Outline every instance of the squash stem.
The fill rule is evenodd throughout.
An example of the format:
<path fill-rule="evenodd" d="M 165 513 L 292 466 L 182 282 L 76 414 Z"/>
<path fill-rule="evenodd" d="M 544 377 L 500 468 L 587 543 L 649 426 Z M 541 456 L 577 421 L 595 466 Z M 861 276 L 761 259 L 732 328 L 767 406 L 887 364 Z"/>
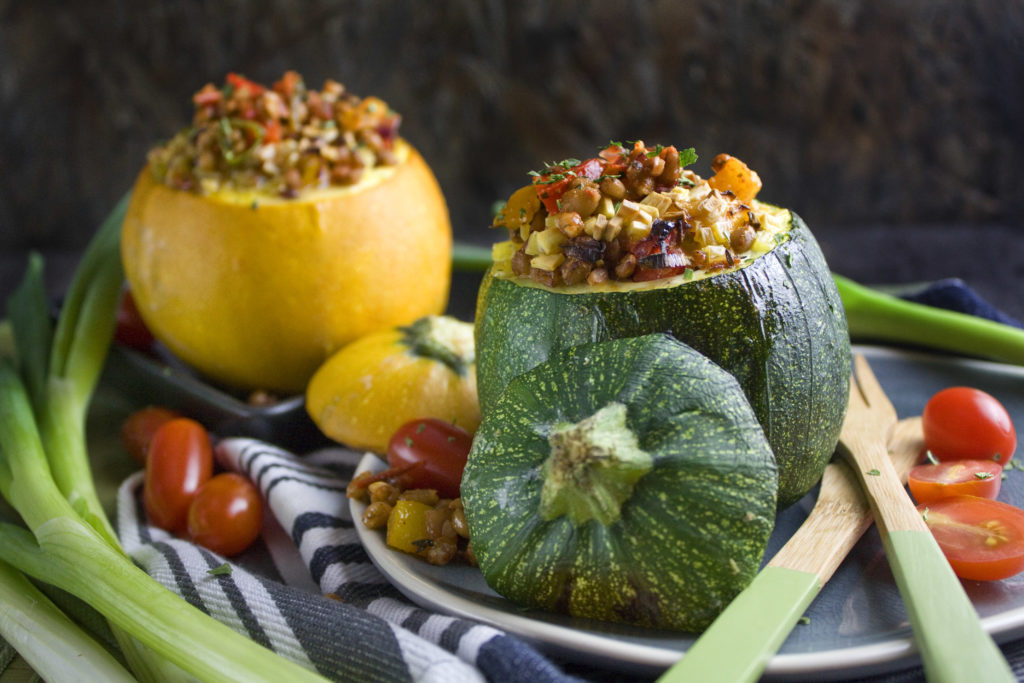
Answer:
<path fill-rule="evenodd" d="M 631 496 L 636 482 L 654 466 L 651 455 L 640 449 L 637 438 L 626 422 L 627 408 L 622 403 L 611 403 L 579 423 L 557 426 L 548 437 L 552 452 L 542 466 L 542 480 L 540 513 L 544 519 L 551 520 L 566 514 L 577 525 L 593 519 L 607 525 L 620 518 L 622 506 Z"/>

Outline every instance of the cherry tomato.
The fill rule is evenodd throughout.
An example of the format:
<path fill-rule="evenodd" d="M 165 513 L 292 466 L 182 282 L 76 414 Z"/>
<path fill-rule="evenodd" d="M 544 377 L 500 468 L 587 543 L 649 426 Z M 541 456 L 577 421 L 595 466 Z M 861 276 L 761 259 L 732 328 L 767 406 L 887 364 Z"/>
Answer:
<path fill-rule="evenodd" d="M 263 506 L 259 490 L 244 476 L 234 473 L 221 473 L 211 478 L 198 489 L 188 509 L 188 534 L 194 542 L 210 550 L 226 556 L 236 555 L 248 548 L 259 535 L 262 524 Z"/>
<path fill-rule="evenodd" d="M 454 498 L 458 496 L 462 475 L 472 442 L 472 436 L 460 427 L 436 418 L 425 418 L 407 422 L 398 429 L 390 439 L 387 451 L 387 463 L 394 468 L 412 464 L 416 465 L 407 471 L 411 488 L 425 488 L 436 489 L 441 497 Z"/>
<path fill-rule="evenodd" d="M 980 390 L 967 387 L 952 387 L 940 391 L 930 398 L 923 411 L 922 424 L 926 446 L 939 461 L 962 459 L 991 459 L 1005 466 L 1015 452 L 1016 436 L 1013 424 L 1006 410 L 996 398 Z"/>
<path fill-rule="evenodd" d="M 909 473 L 908 480 L 910 491 L 916 501 L 922 503 L 959 495 L 969 495 L 992 499 L 997 498 L 1001 485 L 1003 467 L 993 460 L 955 460 L 937 464 L 926 464 L 915 467 Z"/>
<path fill-rule="evenodd" d="M 918 506 L 928 526 L 956 574 L 961 578 L 975 580 L 998 580 L 1013 576 L 1024 570 L 1024 510 L 1002 502 L 971 496 L 957 496 Z"/>
<path fill-rule="evenodd" d="M 167 422 L 156 431 L 149 447 L 144 487 L 144 504 L 150 522 L 156 526 L 177 533 L 185 532 L 187 525 L 188 509 L 199 487 L 211 478 L 213 470 L 213 458 L 210 438 L 204 427 L 197 422 L 188 418 L 177 418 Z"/>
<path fill-rule="evenodd" d="M 142 465 L 146 465 L 146 457 L 150 443 L 155 433 L 162 425 L 171 420 L 183 416 L 171 409 L 155 406 L 148 406 L 131 414 L 122 425 L 120 433 L 123 446 L 130 456 Z"/>
<path fill-rule="evenodd" d="M 130 290 L 123 289 L 117 312 L 114 340 L 121 345 L 140 350 L 148 350 L 154 342 L 154 338 L 138 311 Z"/>

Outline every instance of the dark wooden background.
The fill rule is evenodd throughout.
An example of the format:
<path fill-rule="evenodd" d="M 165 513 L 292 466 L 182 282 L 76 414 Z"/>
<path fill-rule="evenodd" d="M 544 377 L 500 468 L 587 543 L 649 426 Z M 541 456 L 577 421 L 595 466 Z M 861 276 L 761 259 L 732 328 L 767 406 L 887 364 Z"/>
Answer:
<path fill-rule="evenodd" d="M 24 250 L 43 249 L 65 271 L 104 214 L 130 185 L 149 146 L 188 123 L 190 95 L 209 80 L 220 83 L 228 70 L 269 82 L 289 68 L 300 70 L 312 86 L 333 77 L 360 95 L 378 94 L 404 115 L 401 132 L 428 158 L 446 194 L 457 238 L 488 243 L 491 204 L 527 181 L 526 172 L 547 160 L 590 155 L 611 138 L 696 147 L 701 174 L 718 151 L 730 152 L 758 170 L 765 184 L 760 198 L 794 208 L 810 222 L 834 269 L 868 283 L 913 281 L 959 275 L 1011 313 L 1024 317 L 1019 295 L 1024 269 L 1021 217 L 1024 213 L 1024 1 L 905 0 L 897 3 L 850 0 L 740 2 L 736 0 L 542 2 L 538 0 L 391 2 L 348 0 L 161 1 L 93 0 L 87 3 L 0 0 L 0 255 L 0 292 L 18 276 Z"/>

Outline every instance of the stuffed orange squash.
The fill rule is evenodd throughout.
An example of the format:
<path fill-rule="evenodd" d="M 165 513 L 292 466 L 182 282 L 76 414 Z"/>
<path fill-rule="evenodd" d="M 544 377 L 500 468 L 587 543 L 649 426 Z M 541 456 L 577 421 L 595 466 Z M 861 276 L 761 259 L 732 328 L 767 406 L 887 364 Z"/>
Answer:
<path fill-rule="evenodd" d="M 428 165 L 413 147 L 396 134 L 400 117 L 378 98 L 358 98 L 331 80 L 319 91 L 307 89 L 298 75 L 291 71 L 269 89 L 232 73 L 221 89 L 209 84 L 196 94 L 193 125 L 153 152 L 137 180 L 122 232 L 122 256 L 129 286 L 142 317 L 153 333 L 172 353 L 208 378 L 232 388 L 300 393 L 318 367 L 336 350 L 364 334 L 444 311 L 450 282 L 451 228 L 443 195 Z"/>

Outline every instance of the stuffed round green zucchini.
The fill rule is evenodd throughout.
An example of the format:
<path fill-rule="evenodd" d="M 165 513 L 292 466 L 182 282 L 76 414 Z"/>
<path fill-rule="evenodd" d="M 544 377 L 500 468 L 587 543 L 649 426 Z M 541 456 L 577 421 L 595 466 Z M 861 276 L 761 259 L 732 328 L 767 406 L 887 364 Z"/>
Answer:
<path fill-rule="evenodd" d="M 740 162 L 729 157 L 710 180 L 703 180 L 688 170 L 654 178 L 630 171 L 640 164 L 662 159 L 650 172 L 680 164 L 682 154 L 648 149 L 638 142 L 624 160 L 612 153 L 559 172 L 551 167 L 532 184 L 514 193 L 494 224 L 509 229 L 511 239 L 495 246 L 495 261 L 479 290 L 476 319 L 477 381 L 482 413 L 490 410 L 509 381 L 559 351 L 581 343 L 666 332 L 701 352 L 738 378 L 779 461 L 779 507 L 795 502 L 817 482 L 835 447 L 846 407 L 850 367 L 849 339 L 841 301 L 823 256 L 808 227 L 795 213 L 753 200 L 761 181 Z M 604 190 L 625 194 L 616 204 Z"/>
<path fill-rule="evenodd" d="M 461 487 L 474 553 L 490 587 L 520 605 L 582 617 L 691 631 L 701 631 L 756 574 L 774 523 L 776 504 L 776 465 L 765 436 L 736 379 L 702 355 L 667 335 L 659 334 L 574 346 L 512 380 L 485 416 L 475 437 Z"/>

